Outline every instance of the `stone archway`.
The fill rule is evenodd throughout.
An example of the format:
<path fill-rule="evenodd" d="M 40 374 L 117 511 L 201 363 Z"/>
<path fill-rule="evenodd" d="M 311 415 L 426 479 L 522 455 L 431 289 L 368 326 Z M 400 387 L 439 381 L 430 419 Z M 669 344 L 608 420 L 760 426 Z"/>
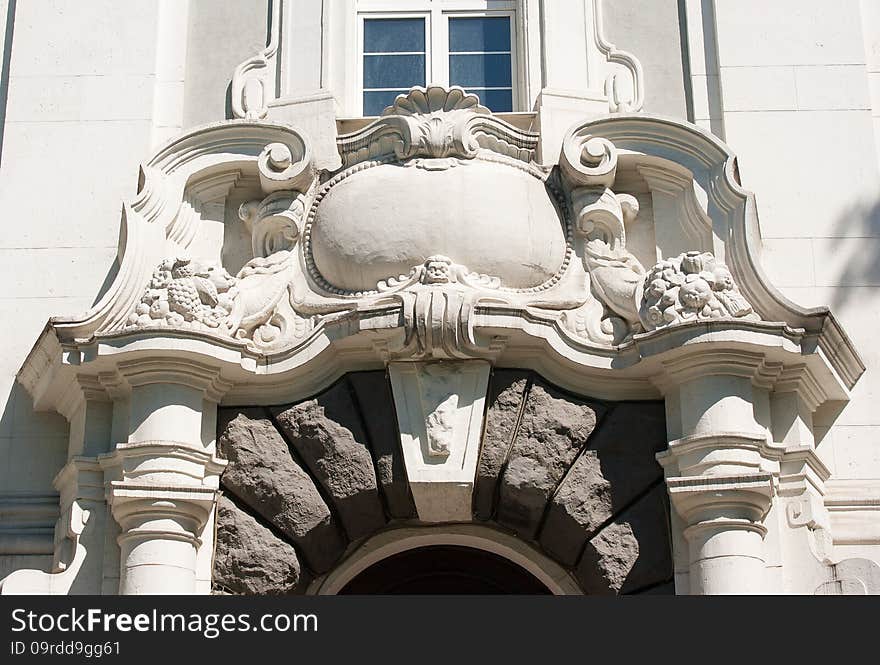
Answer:
<path fill-rule="evenodd" d="M 530 371 L 496 370 L 491 377 L 473 500 L 473 523 L 497 529 L 498 539 L 508 534 L 529 545 L 569 573 L 584 593 L 672 592 L 671 544 L 668 501 L 662 471 L 654 456 L 667 445 L 662 402 L 608 402 L 575 396 L 555 387 Z M 419 520 L 406 477 L 390 386 L 385 371 L 351 373 L 312 399 L 281 407 L 221 408 L 218 448 L 228 463 L 221 479 L 214 575 L 214 590 L 237 593 L 303 593 L 314 578 L 331 574 L 369 537 L 404 527 L 411 530 L 436 528 Z M 467 558 L 513 583 L 499 562 L 477 554 L 479 546 L 467 554 L 456 553 L 462 566 Z M 419 556 L 411 555 L 402 565 L 418 570 L 431 555 L 423 546 Z M 381 588 L 383 571 L 359 589 Z M 443 540 L 429 547 L 455 547 Z"/>

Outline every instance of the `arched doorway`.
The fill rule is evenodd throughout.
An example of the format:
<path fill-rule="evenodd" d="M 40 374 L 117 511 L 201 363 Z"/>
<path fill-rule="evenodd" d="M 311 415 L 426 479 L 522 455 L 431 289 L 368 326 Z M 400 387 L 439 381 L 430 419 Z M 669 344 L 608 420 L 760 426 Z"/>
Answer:
<path fill-rule="evenodd" d="M 667 445 L 662 402 L 607 402 L 568 393 L 528 370 L 494 370 L 489 381 L 485 422 L 475 476 L 470 520 L 431 523 L 418 517 L 400 451 L 401 445 L 388 377 L 383 371 L 352 372 L 310 400 L 272 407 L 220 408 L 217 451 L 228 461 L 220 482 L 213 582 L 218 591 L 244 593 L 639 593 L 662 586 L 671 590 L 672 568 L 667 495 L 655 454 Z"/>
<path fill-rule="evenodd" d="M 458 546 L 438 545 L 407 550 L 381 560 L 357 575 L 338 592 L 342 595 L 357 594 L 551 594 L 550 590 L 528 571 L 505 558 L 484 550 Z"/>

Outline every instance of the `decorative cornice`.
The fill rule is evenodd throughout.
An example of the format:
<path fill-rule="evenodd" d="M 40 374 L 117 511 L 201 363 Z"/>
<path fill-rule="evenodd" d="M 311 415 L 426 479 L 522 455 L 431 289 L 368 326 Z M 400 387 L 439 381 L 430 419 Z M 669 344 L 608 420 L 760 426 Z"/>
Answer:
<path fill-rule="evenodd" d="M 676 359 L 662 362 L 663 372 L 652 380 L 664 391 L 672 387 L 701 377 L 722 375 L 748 379 L 757 387 L 771 389 L 783 369 L 783 364 L 775 362 L 768 362 L 764 354 L 758 352 L 727 349 L 721 350 L 705 348 L 697 349 Z"/>
<path fill-rule="evenodd" d="M 181 385 L 203 391 L 207 400 L 219 402 L 222 397 L 233 385 L 222 377 L 221 372 L 210 366 L 195 361 L 167 358 L 153 358 L 144 360 L 119 361 L 116 366 L 119 374 L 131 388 L 152 384 L 168 384 Z"/>
<path fill-rule="evenodd" d="M 58 490 L 62 505 L 81 499 L 95 501 L 104 501 L 104 484 L 103 469 L 96 458 L 78 456 L 70 459 L 58 473 L 53 480 L 53 486 Z"/>
<path fill-rule="evenodd" d="M 812 369 L 805 363 L 787 365 L 780 373 L 773 386 L 774 391 L 778 393 L 789 392 L 797 392 L 810 412 L 814 412 L 818 407 L 829 399 L 828 393 Z"/>
<path fill-rule="evenodd" d="M 762 277 L 736 255 L 749 249 L 749 198 L 731 178 L 732 158 L 726 147 L 696 130 L 665 119 L 628 116 L 579 124 L 567 134 L 557 169 L 550 172 L 530 161 L 536 135 L 509 127 L 460 90 L 431 87 L 405 94 L 368 128 L 339 140 L 356 163 L 335 172 L 315 174 L 304 137 L 288 127 L 239 120 L 197 129 L 162 147 L 144 166 L 140 193 L 126 208 L 119 277 L 101 302 L 84 317 L 52 320 L 19 375 L 40 408 L 65 408 L 65 394 L 80 394 L 79 373 L 97 399 L 117 399 L 136 381 L 184 383 L 218 401 L 227 392 L 254 394 L 260 385 L 271 391 L 294 392 L 292 376 L 316 386 L 348 364 L 371 368 L 393 359 L 481 358 L 504 364 L 530 363 L 565 385 L 622 398 L 654 398 L 673 380 L 716 372 L 744 376 L 762 389 L 797 390 L 811 410 L 830 400 L 843 400 L 859 371 L 855 354 L 836 322 L 826 314 L 774 305 Z M 394 163 L 385 173 L 435 175 L 398 167 L 420 161 L 430 168 L 456 168 L 456 176 L 481 161 L 480 170 L 523 183 L 519 170 L 535 178 L 526 183 L 563 225 L 565 249 L 559 269 L 539 285 L 507 286 L 503 269 L 489 270 L 428 247 L 412 264 L 378 277 L 375 288 L 348 291 L 324 281 L 311 258 L 310 235 L 328 192 L 366 170 Z M 718 224 L 715 253 L 686 253 L 647 272 L 626 246 L 627 232 L 639 215 L 637 199 L 612 189 L 619 167 L 634 175 L 640 167 L 669 189 L 686 188 L 688 171 L 708 194 L 710 208 L 728 210 Z M 234 277 L 173 247 L 190 242 L 202 208 L 221 203 L 232 185 L 255 193 L 242 208 L 254 255 Z M 653 306 L 646 298 L 671 299 L 674 316 L 659 327 L 642 314 Z M 689 280 L 712 291 L 703 307 L 690 307 L 681 290 Z M 652 283 L 669 272 L 672 279 L 653 295 Z M 805 331 L 792 326 L 800 321 L 813 326 Z M 313 362 L 330 363 L 316 372 Z M 673 175 L 663 180 L 664 163 Z M 182 200 L 193 209 L 183 215 Z"/>
<path fill-rule="evenodd" d="M 779 471 L 779 496 L 795 496 L 810 491 L 821 497 L 825 493 L 825 485 L 831 476 L 831 472 L 819 457 L 815 449 L 809 446 L 795 446 L 784 448 Z"/>

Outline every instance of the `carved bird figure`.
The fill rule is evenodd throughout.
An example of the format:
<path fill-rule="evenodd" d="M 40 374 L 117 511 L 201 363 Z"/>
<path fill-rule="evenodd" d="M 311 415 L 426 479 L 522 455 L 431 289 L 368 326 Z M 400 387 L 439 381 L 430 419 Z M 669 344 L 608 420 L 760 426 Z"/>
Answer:
<path fill-rule="evenodd" d="M 585 259 L 586 267 L 591 276 L 591 283 L 596 295 L 612 312 L 632 325 L 638 324 L 640 320 L 638 309 L 637 290 L 644 279 L 645 272 L 640 262 L 632 254 L 622 247 L 611 247 L 599 238 L 585 243 Z"/>

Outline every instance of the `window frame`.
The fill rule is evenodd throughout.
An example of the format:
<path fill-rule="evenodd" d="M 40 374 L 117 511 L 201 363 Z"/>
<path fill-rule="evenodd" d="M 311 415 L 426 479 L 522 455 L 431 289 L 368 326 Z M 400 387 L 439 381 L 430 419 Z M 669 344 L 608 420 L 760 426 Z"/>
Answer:
<path fill-rule="evenodd" d="M 523 74 L 517 50 L 520 30 L 517 20 L 517 2 L 508 0 L 417 0 L 406 2 L 383 0 L 357 0 L 357 39 L 354 83 L 352 94 L 362 117 L 364 108 L 364 22 L 371 19 L 406 18 L 423 18 L 425 22 L 425 79 L 427 84 L 437 84 L 449 87 L 449 18 L 508 17 L 510 37 L 511 87 L 511 112 L 520 111 Z"/>
<path fill-rule="evenodd" d="M 369 90 L 393 90 L 398 88 L 364 88 L 364 65 L 366 55 L 376 55 L 364 53 L 364 43 L 365 21 L 372 19 L 401 19 L 422 18 L 425 22 L 425 43 L 424 47 L 425 67 L 424 77 L 427 85 L 432 81 L 432 55 L 431 45 L 432 39 L 430 15 L 424 12 L 403 11 L 395 12 L 381 11 L 379 12 L 359 12 L 357 30 L 357 53 L 358 57 L 356 71 L 356 79 L 358 105 L 362 116 L 364 107 L 364 93 Z"/>

